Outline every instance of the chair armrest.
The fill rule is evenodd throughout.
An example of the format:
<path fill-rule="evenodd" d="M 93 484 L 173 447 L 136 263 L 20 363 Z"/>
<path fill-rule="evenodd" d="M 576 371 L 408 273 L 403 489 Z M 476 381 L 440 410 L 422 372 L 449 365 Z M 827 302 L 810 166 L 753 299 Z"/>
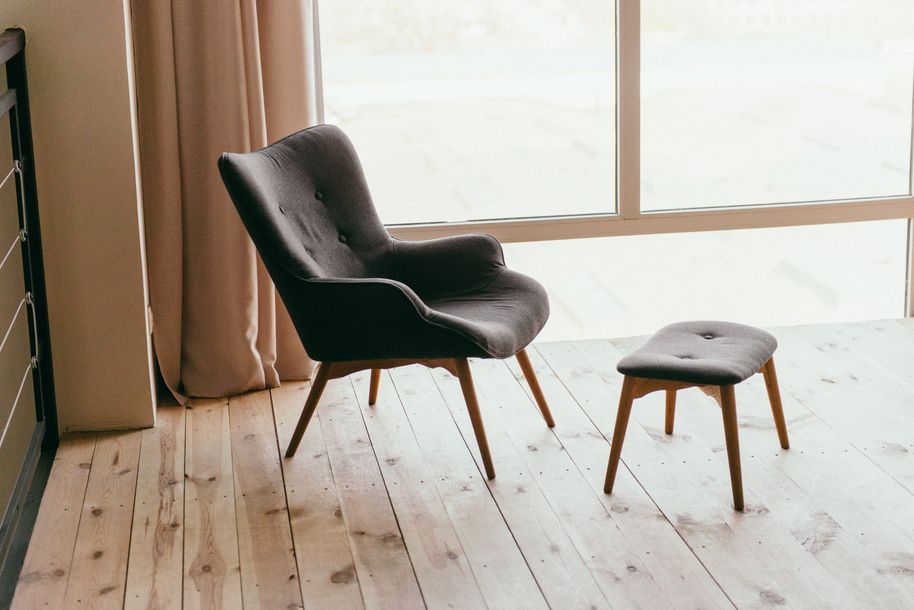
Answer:
<path fill-rule="evenodd" d="M 392 277 L 406 285 L 422 296 L 443 296 L 470 292 L 486 285 L 505 268 L 503 251 L 499 242 L 492 236 L 481 234 L 469 234 L 424 241 L 393 241 Z"/>
<path fill-rule="evenodd" d="M 454 346 L 464 344 L 466 340 L 453 331 L 438 326 L 429 320 L 432 312 L 409 287 L 397 281 L 381 278 L 361 279 L 313 279 L 303 280 L 302 290 L 281 291 L 283 299 L 291 315 L 306 350 L 317 361 L 338 361 L 386 358 L 436 357 L 442 352 L 453 351 Z"/>

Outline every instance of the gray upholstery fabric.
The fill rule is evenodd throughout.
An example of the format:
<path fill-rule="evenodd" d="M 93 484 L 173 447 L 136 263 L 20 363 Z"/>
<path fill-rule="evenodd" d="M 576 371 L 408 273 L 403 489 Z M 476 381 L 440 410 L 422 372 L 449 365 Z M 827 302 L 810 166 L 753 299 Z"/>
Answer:
<path fill-rule="evenodd" d="M 388 234 L 375 210 L 356 152 L 342 131 L 332 126 L 323 125 L 306 129 L 252 154 L 224 154 L 217 163 L 224 183 L 287 308 L 307 352 L 317 361 L 338 361 L 386 358 L 486 357 L 507 358 L 527 346 L 544 326 L 550 310 L 545 290 L 535 280 L 507 269 L 500 244 L 489 235 L 469 235 L 417 242 L 398 241 Z"/>
<path fill-rule="evenodd" d="M 616 367 L 618 371 L 626 375 L 646 378 L 679 381 L 704 385 L 729 385 L 738 383 L 755 374 L 770 359 L 777 347 L 777 341 L 771 334 L 760 329 L 736 323 L 715 321 L 694 321 L 668 325 L 650 337 L 644 345 L 621 360 Z"/>

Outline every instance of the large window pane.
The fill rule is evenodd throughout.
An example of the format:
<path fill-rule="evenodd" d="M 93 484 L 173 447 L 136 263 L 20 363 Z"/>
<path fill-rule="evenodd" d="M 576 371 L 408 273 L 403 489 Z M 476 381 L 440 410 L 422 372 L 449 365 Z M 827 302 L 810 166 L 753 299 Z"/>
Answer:
<path fill-rule="evenodd" d="M 614 8 L 609 0 L 394 0 L 351 0 L 321 3 L 321 30 L 326 121 L 347 130 L 360 154 L 379 212 L 386 223 L 405 223 L 614 212 Z"/>
<path fill-rule="evenodd" d="M 914 76 L 914 3 L 910 0 L 784 0 L 762 1 L 702 0 L 642 0 L 642 210 L 651 210 L 904 195 L 910 191 L 912 95 Z"/>
<path fill-rule="evenodd" d="M 689 319 L 723 319 L 764 326 L 857 321 L 904 316 L 904 299 L 907 220 L 893 220 L 864 223 L 620 237 L 504 245 L 508 266 L 538 278 L 549 291 L 552 313 L 539 341 L 648 335 L 664 324 Z"/>

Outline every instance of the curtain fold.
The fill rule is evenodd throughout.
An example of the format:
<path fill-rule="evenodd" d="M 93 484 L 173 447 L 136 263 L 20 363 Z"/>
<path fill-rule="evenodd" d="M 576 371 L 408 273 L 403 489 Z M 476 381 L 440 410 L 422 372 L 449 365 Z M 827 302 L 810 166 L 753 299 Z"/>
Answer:
<path fill-rule="evenodd" d="M 164 381 L 182 403 L 188 396 L 219 397 L 278 385 L 281 379 L 308 379 L 313 365 L 305 353 L 288 316 L 222 184 L 215 163 L 223 151 L 249 152 L 316 122 L 312 2 L 247 0 L 151 2 L 132 0 L 141 170 L 154 347 Z"/>

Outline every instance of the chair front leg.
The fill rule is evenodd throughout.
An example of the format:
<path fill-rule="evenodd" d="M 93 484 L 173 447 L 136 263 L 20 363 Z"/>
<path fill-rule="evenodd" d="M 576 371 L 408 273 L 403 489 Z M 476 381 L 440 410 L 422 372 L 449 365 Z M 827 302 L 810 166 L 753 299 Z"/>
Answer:
<path fill-rule="evenodd" d="M 524 348 L 516 354 L 517 360 L 527 381 L 531 391 L 548 427 L 551 428 L 555 426 L 553 418 L 543 393 L 528 355 Z"/>
<path fill-rule="evenodd" d="M 333 367 L 333 363 L 327 362 L 322 362 L 319 366 L 316 374 L 311 384 L 311 389 L 306 400 L 302 413 L 291 438 L 290 443 L 285 454 L 286 458 L 293 457 L 306 430 L 312 416 L 315 411 L 323 391 L 329 379 Z"/>
<path fill-rule="evenodd" d="M 455 366 L 465 400 L 468 412 L 474 431 L 487 478 L 491 480 L 495 478 L 495 473 L 485 431 L 473 382 L 467 358 L 459 358 L 454 360 Z"/>

